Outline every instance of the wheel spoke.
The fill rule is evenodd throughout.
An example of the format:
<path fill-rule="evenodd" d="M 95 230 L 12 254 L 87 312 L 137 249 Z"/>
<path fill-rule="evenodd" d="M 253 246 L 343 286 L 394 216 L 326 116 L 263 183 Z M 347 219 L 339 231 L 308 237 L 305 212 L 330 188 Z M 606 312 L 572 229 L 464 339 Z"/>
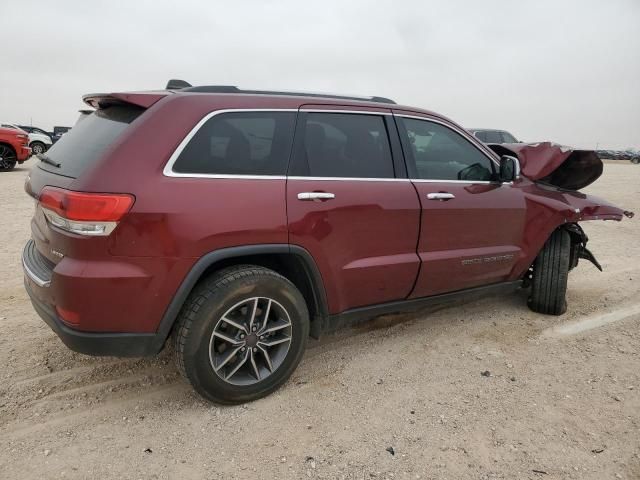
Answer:
<path fill-rule="evenodd" d="M 267 305 L 266 310 L 266 311 L 264 315 L 262 324 L 259 328 L 259 330 L 261 330 L 265 328 L 267 324 L 269 315 L 271 310 L 272 302 L 270 298 Z"/>
<path fill-rule="evenodd" d="M 275 339 L 263 340 L 258 342 L 258 345 L 266 347 L 270 347 L 283 343 L 290 341 L 291 339 L 290 337 L 287 337 L 283 338 L 279 338 Z"/>
<path fill-rule="evenodd" d="M 247 350 L 244 356 L 234 367 L 226 376 L 225 379 L 228 379 L 232 377 L 246 362 L 249 356 L 249 350 Z"/>
<path fill-rule="evenodd" d="M 239 346 L 234 349 L 230 350 L 229 354 L 225 357 L 223 361 L 214 368 L 217 372 L 218 371 L 228 364 L 229 361 L 239 352 L 242 347 Z"/>
<path fill-rule="evenodd" d="M 260 374 L 259 370 L 255 361 L 254 353 L 252 350 L 249 355 L 250 359 L 250 361 L 256 380 L 260 380 Z"/>
<path fill-rule="evenodd" d="M 291 322 L 286 322 L 286 323 L 275 325 L 264 330 L 259 333 L 262 335 L 266 335 L 264 334 L 272 333 L 277 331 L 291 326 Z"/>
<path fill-rule="evenodd" d="M 260 298 L 255 298 L 253 307 L 252 309 L 250 318 L 249 323 L 249 331 L 252 329 L 253 325 L 256 315 L 259 299 Z"/>
<path fill-rule="evenodd" d="M 245 342 L 244 341 L 239 339 L 234 338 L 220 332 L 214 330 L 213 335 L 233 345 L 241 345 Z"/>
<path fill-rule="evenodd" d="M 246 326 L 239 323 L 226 317 L 222 317 L 222 321 L 244 332 L 244 333 L 248 333 Z"/>
<path fill-rule="evenodd" d="M 269 371 L 273 373 L 273 368 L 270 357 L 266 348 L 259 344 L 258 346 L 257 346 L 263 355 L 266 364 Z"/>

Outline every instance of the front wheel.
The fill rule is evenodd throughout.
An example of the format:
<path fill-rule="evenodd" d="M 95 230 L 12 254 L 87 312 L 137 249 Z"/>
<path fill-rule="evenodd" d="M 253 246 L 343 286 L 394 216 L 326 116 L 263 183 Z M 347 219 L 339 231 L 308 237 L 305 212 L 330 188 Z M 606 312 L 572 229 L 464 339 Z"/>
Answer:
<path fill-rule="evenodd" d="M 565 313 L 567 307 L 566 294 L 571 253 L 571 241 L 569 233 L 564 228 L 555 231 L 547 241 L 536 259 L 533 269 L 533 275 L 531 285 L 531 295 L 529 299 L 529 306 L 531 310 L 544 314 L 559 315 Z"/>
<path fill-rule="evenodd" d="M 218 403 L 232 404 L 250 401 L 266 396 L 284 384 L 302 359 L 309 333 L 309 314 L 303 297 L 297 288 L 286 278 L 271 270 L 256 266 L 244 265 L 221 270 L 196 286 L 181 312 L 174 336 L 177 367 L 201 396 Z"/>

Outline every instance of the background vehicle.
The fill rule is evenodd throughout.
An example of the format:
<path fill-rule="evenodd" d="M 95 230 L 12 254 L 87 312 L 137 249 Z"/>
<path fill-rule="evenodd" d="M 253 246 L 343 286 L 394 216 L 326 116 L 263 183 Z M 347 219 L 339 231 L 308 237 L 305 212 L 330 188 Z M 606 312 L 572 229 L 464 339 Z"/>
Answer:
<path fill-rule="evenodd" d="M 574 152 L 551 144 L 521 145 L 517 151 L 496 144 L 493 150 L 446 117 L 424 110 L 398 105 L 383 97 L 363 98 L 241 90 L 234 87 L 206 86 L 156 92 L 87 95 L 84 102 L 96 109 L 63 137 L 33 169 L 24 189 L 38 201 L 31 225 L 33 236 L 23 251 L 25 285 L 37 312 L 71 349 L 90 354 L 130 356 L 157 354 L 171 337 L 180 371 L 205 398 L 224 403 L 244 402 L 269 394 L 287 380 L 302 357 L 307 338 L 363 318 L 460 298 L 530 287 L 530 309 L 557 316 L 565 311 L 568 272 L 583 258 L 599 264 L 586 248 L 587 238 L 577 222 L 599 219 L 621 220 L 626 212 L 600 199 L 572 191 L 594 182 L 602 172 L 602 162 L 591 152 Z"/>
<path fill-rule="evenodd" d="M 54 126 L 53 129 L 53 133 L 52 131 L 51 136 L 53 143 L 55 143 L 66 133 L 70 130 L 71 130 L 71 127 L 58 126 Z"/>
<path fill-rule="evenodd" d="M 515 136 L 508 132 L 503 130 L 487 129 L 468 129 L 473 135 L 481 141 L 485 143 L 501 144 L 506 143 L 519 143 Z"/>
<path fill-rule="evenodd" d="M 0 171 L 5 171 L 12 170 L 17 163 L 22 163 L 30 157 L 31 151 L 28 145 L 28 136 L 26 132 L 13 128 L 8 128 L 0 127 Z"/>
<path fill-rule="evenodd" d="M 52 140 L 48 133 L 38 128 L 32 127 L 24 127 L 13 124 L 2 124 L 2 127 L 20 130 L 27 133 L 29 138 L 29 145 L 34 155 L 45 153 L 52 144 Z"/>

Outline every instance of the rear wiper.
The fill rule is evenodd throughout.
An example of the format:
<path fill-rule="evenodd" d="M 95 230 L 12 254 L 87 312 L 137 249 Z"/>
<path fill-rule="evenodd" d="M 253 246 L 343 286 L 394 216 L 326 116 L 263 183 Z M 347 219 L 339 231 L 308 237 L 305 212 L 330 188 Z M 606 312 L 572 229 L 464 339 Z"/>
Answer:
<path fill-rule="evenodd" d="M 49 157 L 42 153 L 36 155 L 40 160 L 41 161 L 57 168 L 58 168 L 62 165 L 60 163 L 56 162 Z"/>

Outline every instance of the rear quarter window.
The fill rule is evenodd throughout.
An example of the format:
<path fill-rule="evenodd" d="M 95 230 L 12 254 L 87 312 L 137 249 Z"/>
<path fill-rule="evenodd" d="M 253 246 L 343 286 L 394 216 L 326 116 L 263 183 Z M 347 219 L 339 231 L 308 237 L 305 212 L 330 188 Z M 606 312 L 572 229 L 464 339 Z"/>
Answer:
<path fill-rule="evenodd" d="M 296 112 L 231 112 L 214 115 L 202 125 L 179 154 L 172 167 L 172 172 L 179 174 L 231 175 L 285 175 L 292 143 Z"/>
<path fill-rule="evenodd" d="M 60 164 L 59 168 L 44 162 L 39 163 L 40 168 L 58 174 L 74 178 L 78 177 L 87 169 L 94 165 L 108 148 L 113 145 L 123 132 L 134 120 L 140 116 L 144 109 L 129 105 L 117 105 L 98 110 L 87 116 L 85 120 L 66 133 L 44 154 L 56 163 Z"/>

